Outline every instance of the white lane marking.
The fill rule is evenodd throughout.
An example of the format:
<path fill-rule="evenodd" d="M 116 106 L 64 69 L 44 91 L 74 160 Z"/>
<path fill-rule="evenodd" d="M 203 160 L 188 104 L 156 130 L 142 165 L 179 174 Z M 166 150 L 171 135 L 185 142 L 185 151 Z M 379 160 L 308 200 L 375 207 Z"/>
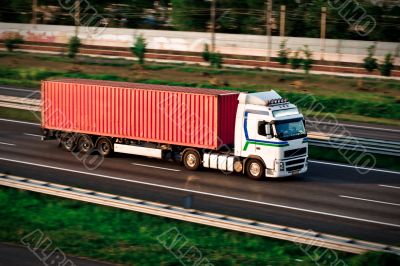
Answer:
<path fill-rule="evenodd" d="M 24 133 L 24 135 L 28 136 L 37 137 L 41 138 L 43 136 L 40 135 L 28 133 Z"/>
<path fill-rule="evenodd" d="M 12 88 L 4 87 L 0 87 L 0 89 L 7 90 L 16 91 L 31 92 L 36 92 L 40 93 L 40 90 L 34 90 L 22 89 Z"/>
<path fill-rule="evenodd" d="M 381 184 L 380 184 L 377 186 L 385 187 L 389 188 L 400 189 L 400 187 L 396 186 L 387 185 Z"/>
<path fill-rule="evenodd" d="M 323 161 L 309 160 L 309 162 L 313 163 L 329 165 L 341 167 L 357 169 L 373 171 L 378 172 L 388 173 L 393 174 L 400 174 L 400 172 L 387 170 L 370 168 L 360 167 L 358 167 L 350 165 L 335 163 L 327 162 Z"/>
<path fill-rule="evenodd" d="M 355 197 L 343 195 L 339 195 L 339 197 L 351 199 L 363 201 L 365 201 L 377 203 L 383 204 L 396 206 L 400 206 L 400 204 L 396 203 L 387 202 L 375 200 L 368 199 Z"/>
<path fill-rule="evenodd" d="M 371 129 L 381 131 L 398 132 L 400 132 L 400 130 L 394 129 L 383 128 L 375 127 L 365 126 L 350 124 L 342 123 L 338 124 L 329 122 L 316 122 L 319 124 L 323 124 L 337 126 L 351 127 L 358 128 Z M 308 122 L 311 124 L 312 124 L 312 121 Z"/>
<path fill-rule="evenodd" d="M 35 166 L 47 168 L 57 170 L 70 172 L 82 174 L 116 180 L 145 185 L 163 188 L 191 193 L 193 193 L 215 197 L 233 200 L 275 207 L 305 212 L 340 218 L 382 225 L 400 228 L 400 224 L 395 224 L 372 220 L 331 213 L 306 209 L 284 205 L 258 201 L 235 197 L 204 192 L 193 190 L 188 189 L 180 188 L 157 184 L 134 180 L 125 179 L 123 178 L 105 175 L 87 172 L 69 169 L 40 164 L 5 158 L 0 157 L 0 160 Z"/>
<path fill-rule="evenodd" d="M 178 172 L 181 171 L 181 170 L 169 168 L 160 167 L 156 166 L 142 164 L 134 163 L 130 163 L 133 165 L 145 167 L 159 169 L 165 170 Z"/>
<path fill-rule="evenodd" d="M 16 144 L 9 143 L 1 142 L 0 141 L 0 145 L 14 146 L 16 146 Z"/>
<path fill-rule="evenodd" d="M 2 121 L 16 123 L 31 125 L 40 126 L 40 123 L 35 123 L 23 121 L 15 120 L 0 118 L 0 121 Z"/>

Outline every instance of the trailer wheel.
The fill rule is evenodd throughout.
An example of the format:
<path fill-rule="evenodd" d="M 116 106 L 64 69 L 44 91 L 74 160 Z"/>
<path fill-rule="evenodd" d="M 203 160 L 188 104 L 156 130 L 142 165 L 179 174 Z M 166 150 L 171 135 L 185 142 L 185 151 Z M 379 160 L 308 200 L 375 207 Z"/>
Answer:
<path fill-rule="evenodd" d="M 263 180 L 265 177 L 265 168 L 262 162 L 256 159 L 250 159 L 246 164 L 246 172 L 247 176 L 254 180 L 258 180 L 256 181 Z"/>
<path fill-rule="evenodd" d="M 85 153 L 91 153 L 93 149 L 94 145 L 92 139 L 87 135 L 83 135 L 79 138 L 78 143 L 78 148 L 80 152 Z"/>
<path fill-rule="evenodd" d="M 184 151 L 183 160 L 184 164 L 186 168 L 187 169 L 193 171 L 197 170 L 200 166 L 201 160 L 200 153 L 193 149 L 190 149 L 185 152 Z"/>
<path fill-rule="evenodd" d="M 111 142 L 108 138 L 100 138 L 97 142 L 97 143 L 96 147 L 99 154 L 105 157 L 109 156 L 113 151 L 113 146 Z"/>
<path fill-rule="evenodd" d="M 60 137 L 60 142 L 61 146 L 65 151 L 70 152 L 74 151 L 76 148 L 77 144 L 76 140 L 75 135 L 70 133 L 65 133 L 67 134 L 61 134 Z"/>

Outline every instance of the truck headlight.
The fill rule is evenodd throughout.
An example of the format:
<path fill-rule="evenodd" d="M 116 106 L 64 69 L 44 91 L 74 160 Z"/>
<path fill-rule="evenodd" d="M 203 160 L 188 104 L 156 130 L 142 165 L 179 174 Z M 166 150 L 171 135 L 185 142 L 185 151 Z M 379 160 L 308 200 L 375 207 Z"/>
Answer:
<path fill-rule="evenodd" d="M 280 171 L 284 171 L 284 162 L 280 162 Z"/>

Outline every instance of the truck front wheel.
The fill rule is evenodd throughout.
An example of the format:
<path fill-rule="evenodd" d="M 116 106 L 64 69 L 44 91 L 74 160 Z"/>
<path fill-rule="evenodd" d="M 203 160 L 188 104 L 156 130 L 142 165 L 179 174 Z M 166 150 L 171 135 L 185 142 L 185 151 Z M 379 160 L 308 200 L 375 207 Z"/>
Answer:
<path fill-rule="evenodd" d="M 193 149 L 189 149 L 184 153 L 183 160 L 186 169 L 193 171 L 197 170 L 200 166 L 201 160 L 200 155 L 197 151 Z"/>
<path fill-rule="evenodd" d="M 262 162 L 256 159 L 250 159 L 246 164 L 246 172 L 247 176 L 254 180 L 263 180 L 265 177 L 264 172 L 265 174 L 265 168 Z"/>

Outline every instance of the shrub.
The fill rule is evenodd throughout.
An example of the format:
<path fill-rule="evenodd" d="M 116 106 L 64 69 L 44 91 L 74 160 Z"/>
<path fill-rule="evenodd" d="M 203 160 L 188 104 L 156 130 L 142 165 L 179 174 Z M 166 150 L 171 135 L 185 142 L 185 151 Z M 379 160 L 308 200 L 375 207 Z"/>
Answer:
<path fill-rule="evenodd" d="M 81 45 L 81 41 L 80 40 L 77 36 L 74 36 L 69 39 L 68 48 L 68 57 L 71 58 L 75 58 L 75 57 L 78 52 Z"/>
<path fill-rule="evenodd" d="M 393 63 L 393 59 L 392 54 L 389 53 L 385 55 L 385 58 L 383 63 L 380 67 L 380 71 L 382 76 L 391 76 L 391 72 L 394 67 Z"/>
<path fill-rule="evenodd" d="M 378 59 L 374 58 L 375 49 L 375 45 L 373 45 L 367 48 L 368 54 L 368 56 L 364 58 L 364 67 L 368 72 L 372 72 L 379 67 L 378 66 L 377 60 Z"/>
<path fill-rule="evenodd" d="M 223 59 L 221 54 L 217 52 L 218 53 L 210 53 L 210 65 L 213 67 L 217 68 L 221 68 L 223 63 Z"/>
<path fill-rule="evenodd" d="M 9 52 L 13 52 L 13 51 L 16 47 L 18 44 L 22 44 L 24 42 L 22 38 L 20 37 L 16 37 L 14 38 L 6 39 L 4 43 L 6 47 Z"/>
<path fill-rule="evenodd" d="M 289 56 L 290 50 L 286 48 L 286 40 L 283 40 L 280 44 L 280 49 L 278 53 L 278 59 L 277 57 L 278 62 L 282 65 L 286 65 L 289 61 L 288 54 Z"/>
<path fill-rule="evenodd" d="M 300 53 L 299 51 L 295 51 L 293 56 L 290 60 L 290 62 L 292 69 L 298 69 L 301 65 L 303 59 L 301 58 L 300 57 Z"/>
<path fill-rule="evenodd" d="M 211 52 L 210 53 L 208 44 L 205 44 L 204 49 L 202 53 L 202 56 L 203 60 L 210 63 L 210 66 L 217 68 L 222 68 L 223 60 L 222 56 L 220 53 L 216 52 Z"/>
<path fill-rule="evenodd" d="M 204 61 L 209 62 L 210 60 L 210 55 L 209 46 L 210 45 L 206 44 L 204 45 L 204 49 L 202 53 L 202 57 Z"/>
<path fill-rule="evenodd" d="M 302 63 L 303 63 L 303 68 L 306 74 L 308 74 L 310 69 L 312 68 L 313 61 L 312 57 L 312 53 L 309 49 L 307 45 L 305 45 L 303 51 L 305 58 Z"/>
<path fill-rule="evenodd" d="M 132 53 L 138 58 L 138 61 L 140 65 L 144 65 L 145 61 L 145 57 L 146 49 L 147 44 L 144 37 L 141 35 L 139 35 L 136 39 L 134 46 L 131 49 Z"/>

